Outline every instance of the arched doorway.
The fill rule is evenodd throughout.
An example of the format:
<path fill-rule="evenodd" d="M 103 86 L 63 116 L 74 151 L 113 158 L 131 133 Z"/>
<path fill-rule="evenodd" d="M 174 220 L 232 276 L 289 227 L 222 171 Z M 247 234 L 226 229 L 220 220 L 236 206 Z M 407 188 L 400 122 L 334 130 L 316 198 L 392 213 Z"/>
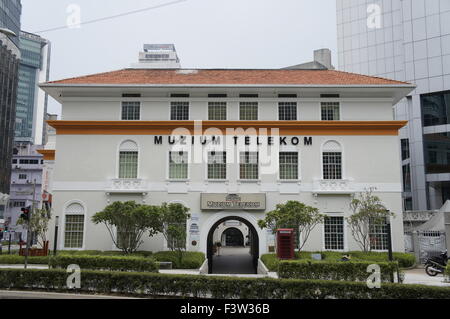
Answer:
<path fill-rule="evenodd" d="M 207 240 L 207 248 L 208 268 L 208 272 L 212 275 L 214 268 L 214 250 L 213 235 L 216 228 L 221 224 L 225 222 L 230 220 L 234 220 L 239 221 L 243 223 L 248 227 L 249 231 L 249 240 L 250 252 L 252 260 L 252 265 L 253 273 L 257 274 L 257 268 L 259 256 L 259 237 L 257 231 L 253 225 L 247 220 L 241 217 L 237 216 L 228 216 L 219 220 L 213 224 L 208 233 Z"/>
<path fill-rule="evenodd" d="M 244 246 L 244 236 L 242 232 L 238 229 L 234 227 L 230 227 L 225 230 L 222 234 L 222 240 L 225 244 L 226 246 L 233 247 L 240 247 Z"/>

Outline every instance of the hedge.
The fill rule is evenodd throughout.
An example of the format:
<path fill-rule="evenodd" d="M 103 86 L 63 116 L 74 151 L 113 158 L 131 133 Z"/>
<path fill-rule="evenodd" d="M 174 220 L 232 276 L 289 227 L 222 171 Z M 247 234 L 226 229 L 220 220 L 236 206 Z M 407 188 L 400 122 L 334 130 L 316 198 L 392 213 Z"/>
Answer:
<path fill-rule="evenodd" d="M 446 278 L 449 283 L 450 281 L 450 264 L 448 264 L 446 268 L 445 274 L 447 278 Z"/>
<path fill-rule="evenodd" d="M 340 262 L 343 255 L 347 254 L 351 256 L 351 261 L 365 261 L 375 263 L 384 262 L 388 262 L 388 253 L 372 252 L 364 252 L 358 251 L 342 253 L 344 252 L 307 252 L 303 251 L 301 252 L 296 252 L 296 258 L 299 260 L 312 260 L 311 254 L 321 254 L 323 261 L 329 261 Z M 415 265 L 415 259 L 414 255 L 406 253 L 393 253 L 393 257 L 394 261 L 398 261 L 399 267 L 404 268 L 409 268 Z M 266 254 L 261 256 L 261 259 L 270 271 L 277 271 L 278 267 L 279 261 L 275 254 Z"/>
<path fill-rule="evenodd" d="M 76 290 L 76 292 L 85 292 L 129 294 L 146 296 L 169 296 L 207 298 L 218 298 L 281 299 L 285 298 L 294 299 L 444 299 L 450 299 L 450 288 L 427 286 L 383 283 L 380 289 L 369 289 L 365 283 L 357 282 L 259 278 L 214 277 L 210 276 L 180 275 L 170 275 L 150 273 L 81 271 L 81 288 Z M 0 269 L 0 289 L 35 289 L 65 292 L 74 292 L 66 288 L 66 282 L 68 275 L 65 270 L 53 269 L 49 270 L 25 269 Z"/>
<path fill-rule="evenodd" d="M 25 256 L 13 255 L 0 255 L 0 264 L 24 264 L 25 260 Z M 39 256 L 29 256 L 28 259 L 28 264 L 49 264 L 49 261 L 50 257 L 48 256 L 43 257 Z"/>
<path fill-rule="evenodd" d="M 301 260 L 295 261 L 280 261 L 278 269 L 278 274 L 279 278 L 309 279 L 328 280 L 361 281 L 366 281 L 370 274 L 366 271 L 369 265 L 373 264 L 373 262 L 356 262 L 352 261 L 346 262 L 336 262 Z M 398 271 L 399 267 L 397 262 L 379 262 L 375 264 L 380 266 L 382 282 L 389 282 L 394 273 Z"/>
<path fill-rule="evenodd" d="M 178 252 L 172 251 L 162 251 L 153 254 L 152 257 L 156 260 L 160 262 L 172 262 L 172 269 L 199 269 L 203 263 L 205 259 L 204 253 L 198 252 L 183 252 L 182 260 L 180 264 Z"/>
<path fill-rule="evenodd" d="M 154 259 L 153 258 L 137 257 L 109 256 L 71 255 L 73 256 L 65 255 L 50 257 L 49 265 L 53 268 L 62 268 L 66 269 L 68 265 L 74 264 L 79 265 L 81 269 L 115 270 L 120 271 L 157 272 L 158 268 Z"/>

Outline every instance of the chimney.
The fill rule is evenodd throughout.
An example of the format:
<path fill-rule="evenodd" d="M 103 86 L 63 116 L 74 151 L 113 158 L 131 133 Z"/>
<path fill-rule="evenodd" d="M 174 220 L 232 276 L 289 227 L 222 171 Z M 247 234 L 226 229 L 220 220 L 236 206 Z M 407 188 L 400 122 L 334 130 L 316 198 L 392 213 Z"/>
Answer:
<path fill-rule="evenodd" d="M 323 65 L 328 69 L 330 70 L 334 70 L 335 69 L 333 65 L 332 66 L 331 50 L 326 48 L 325 49 L 321 49 L 317 50 L 314 51 L 314 61 L 319 63 Z"/>

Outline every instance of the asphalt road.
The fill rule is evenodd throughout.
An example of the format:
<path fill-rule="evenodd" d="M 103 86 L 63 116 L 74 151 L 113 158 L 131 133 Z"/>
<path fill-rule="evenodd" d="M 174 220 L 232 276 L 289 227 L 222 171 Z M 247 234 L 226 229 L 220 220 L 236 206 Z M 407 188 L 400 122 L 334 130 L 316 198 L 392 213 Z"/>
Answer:
<path fill-rule="evenodd" d="M 249 248 L 221 247 L 220 250 L 220 254 L 218 257 L 217 255 L 213 256 L 213 274 L 254 274 L 255 272 L 253 265 L 253 259 L 249 252 Z"/>

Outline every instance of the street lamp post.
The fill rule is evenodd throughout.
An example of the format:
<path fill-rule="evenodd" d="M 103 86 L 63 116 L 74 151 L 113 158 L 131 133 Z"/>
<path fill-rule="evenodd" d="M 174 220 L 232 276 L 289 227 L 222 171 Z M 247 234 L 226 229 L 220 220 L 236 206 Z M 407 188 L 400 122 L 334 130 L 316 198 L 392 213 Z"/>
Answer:
<path fill-rule="evenodd" d="M 59 216 L 56 216 L 55 219 L 55 227 L 54 240 L 54 244 L 53 255 L 56 256 L 57 252 L 57 244 L 58 232 L 59 220 Z"/>
<path fill-rule="evenodd" d="M 387 233 L 388 254 L 388 257 L 389 261 L 393 261 L 392 242 L 391 228 L 391 224 L 390 217 L 387 217 L 386 223 Z M 394 282 L 394 275 L 395 274 L 391 273 L 391 282 Z"/>

